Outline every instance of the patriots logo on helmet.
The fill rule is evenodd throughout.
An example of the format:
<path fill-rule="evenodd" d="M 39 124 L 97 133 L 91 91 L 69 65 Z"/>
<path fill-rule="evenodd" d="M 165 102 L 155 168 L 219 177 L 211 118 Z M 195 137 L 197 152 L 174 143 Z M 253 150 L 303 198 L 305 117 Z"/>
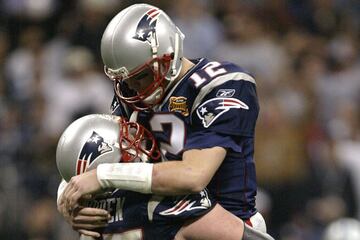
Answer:
<path fill-rule="evenodd" d="M 219 117 L 223 114 L 231 109 L 243 109 L 247 110 L 249 109 L 248 105 L 241 101 L 235 98 L 213 98 L 208 100 L 199 106 L 196 112 L 198 116 L 202 121 L 204 127 L 207 128 Z"/>
<path fill-rule="evenodd" d="M 94 131 L 90 137 L 83 146 L 82 148 L 76 164 L 76 175 L 78 175 L 86 171 L 87 167 L 93 162 L 101 155 L 108 152 L 112 151 L 113 149 L 109 144 L 105 142 L 103 138 L 99 134 Z"/>
<path fill-rule="evenodd" d="M 160 10 L 155 8 L 153 8 L 146 12 L 145 14 L 140 20 L 137 26 L 135 36 L 132 38 L 145 42 L 146 40 L 149 44 L 151 43 L 151 39 L 154 38 L 156 39 L 156 30 L 155 30 L 159 14 L 160 14 Z"/>

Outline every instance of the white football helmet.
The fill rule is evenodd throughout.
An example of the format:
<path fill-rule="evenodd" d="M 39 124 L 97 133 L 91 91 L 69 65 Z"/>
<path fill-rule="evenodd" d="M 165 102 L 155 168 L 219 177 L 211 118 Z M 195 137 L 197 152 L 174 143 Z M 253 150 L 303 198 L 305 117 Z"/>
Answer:
<path fill-rule="evenodd" d="M 360 238 L 360 221 L 359 221 L 355 219 L 347 218 L 343 218 L 333 222 L 329 225 L 326 228 L 324 233 L 323 240 L 359 240 Z"/>
<path fill-rule="evenodd" d="M 160 102 L 166 90 L 166 86 L 179 75 L 182 66 L 181 59 L 183 56 L 183 43 L 184 35 L 163 11 L 153 6 L 146 4 L 135 4 L 119 12 L 110 22 L 104 31 L 101 43 L 101 53 L 104 65 L 105 71 L 108 77 L 114 81 L 114 88 L 117 95 L 122 101 L 137 110 L 141 110 L 148 109 Z M 128 79 L 131 81 L 140 81 L 144 78 L 144 74 L 153 74 L 153 82 L 146 89 L 141 92 L 135 92 L 131 90 L 123 80 Z"/>
<path fill-rule="evenodd" d="M 156 161 L 160 159 L 160 153 L 150 132 L 140 125 L 133 122 L 127 122 L 122 118 L 117 116 L 101 114 L 92 114 L 80 118 L 76 120 L 68 126 L 61 136 L 57 146 L 56 155 L 56 161 L 58 170 L 65 181 L 69 181 L 73 176 L 78 175 L 88 170 L 96 168 L 100 163 L 109 163 L 139 161 Z"/>

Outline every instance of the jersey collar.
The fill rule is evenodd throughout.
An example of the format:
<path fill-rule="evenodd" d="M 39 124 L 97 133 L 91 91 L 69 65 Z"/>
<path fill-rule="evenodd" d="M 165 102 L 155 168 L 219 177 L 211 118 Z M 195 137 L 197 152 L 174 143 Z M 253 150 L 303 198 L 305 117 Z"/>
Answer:
<path fill-rule="evenodd" d="M 173 87 L 172 86 L 164 99 L 163 99 L 162 103 L 154 107 L 153 110 L 156 111 L 160 109 L 161 109 L 171 96 L 172 94 L 182 82 L 189 78 L 190 76 L 200 68 L 204 66 L 204 65 L 208 63 L 208 60 L 205 58 L 201 58 L 197 59 L 191 59 L 190 61 L 194 63 L 195 65 L 187 72 L 184 75 Z"/>

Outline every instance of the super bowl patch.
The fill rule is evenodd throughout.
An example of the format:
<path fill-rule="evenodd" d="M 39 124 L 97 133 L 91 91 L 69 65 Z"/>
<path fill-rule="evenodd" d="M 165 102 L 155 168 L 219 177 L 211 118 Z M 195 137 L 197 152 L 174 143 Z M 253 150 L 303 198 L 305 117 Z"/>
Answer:
<path fill-rule="evenodd" d="M 169 111 L 172 112 L 178 112 L 182 114 L 183 116 L 187 116 L 189 115 L 189 111 L 187 105 L 187 98 L 182 96 L 178 97 L 171 97 L 169 101 Z"/>

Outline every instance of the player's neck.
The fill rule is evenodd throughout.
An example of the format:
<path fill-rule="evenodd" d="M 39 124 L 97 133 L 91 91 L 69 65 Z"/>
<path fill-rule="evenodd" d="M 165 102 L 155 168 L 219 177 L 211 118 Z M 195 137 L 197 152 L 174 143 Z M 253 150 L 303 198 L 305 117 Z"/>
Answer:
<path fill-rule="evenodd" d="M 179 75 L 176 80 L 177 81 L 181 79 L 195 64 L 186 58 L 184 56 L 181 61 L 182 61 L 182 67 Z"/>
<path fill-rule="evenodd" d="M 169 86 L 167 86 L 167 88 L 171 88 L 173 86 L 179 81 L 183 78 L 183 77 L 195 64 L 191 62 L 191 61 L 186 58 L 183 57 L 181 60 L 182 62 L 182 67 L 178 76 L 175 80 L 167 84 L 172 84 Z"/>

